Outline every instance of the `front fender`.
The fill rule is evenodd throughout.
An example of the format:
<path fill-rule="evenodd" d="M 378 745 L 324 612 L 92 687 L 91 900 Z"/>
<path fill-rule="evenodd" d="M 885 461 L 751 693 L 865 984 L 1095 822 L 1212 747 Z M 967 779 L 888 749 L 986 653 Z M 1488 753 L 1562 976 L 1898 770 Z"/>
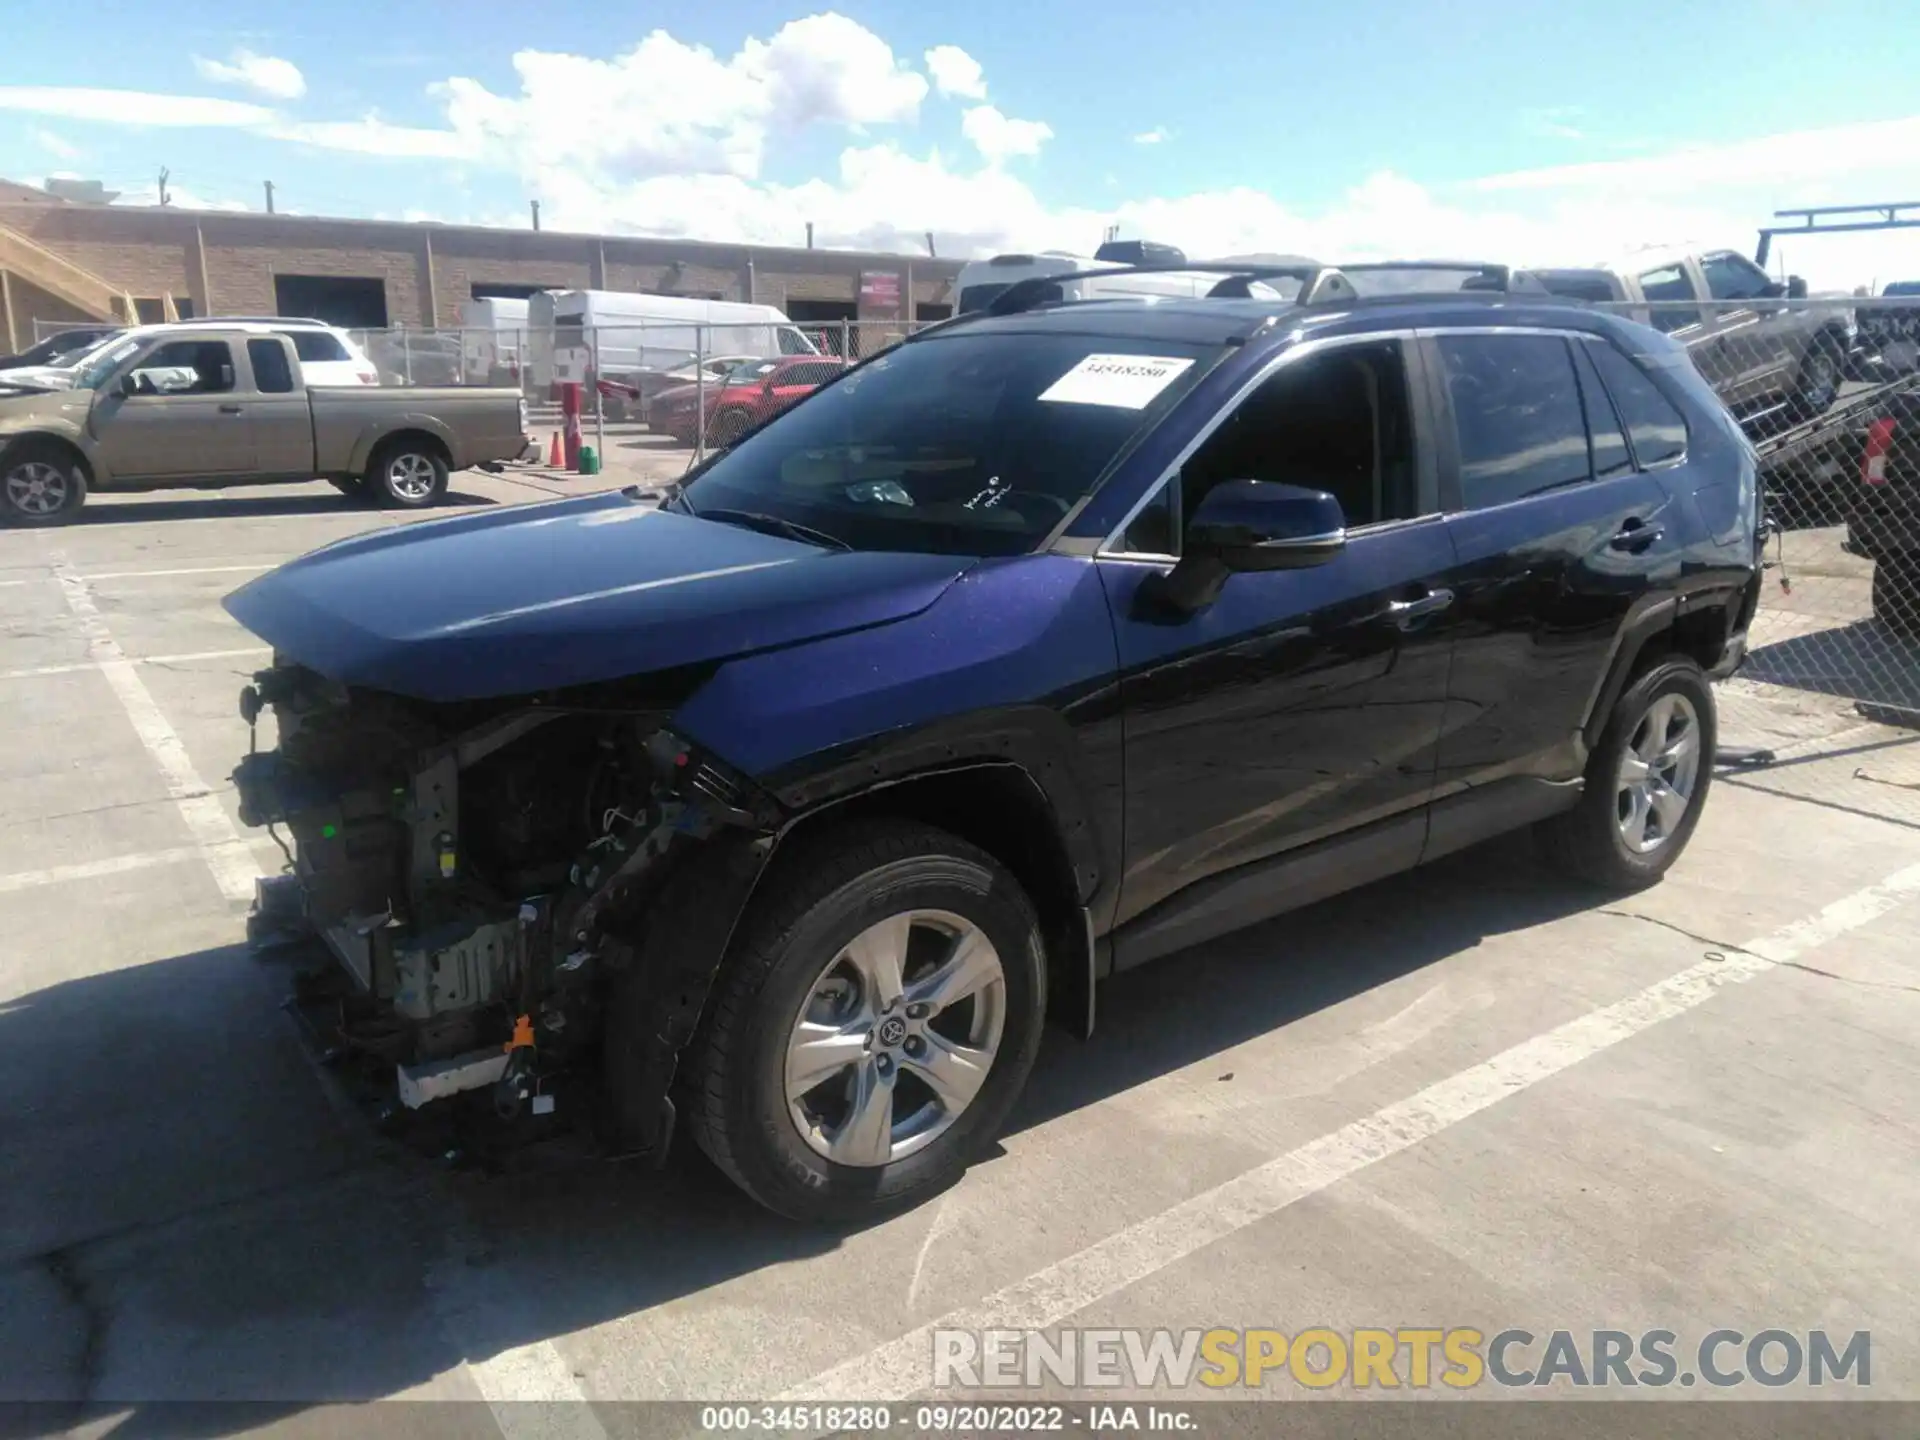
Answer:
<path fill-rule="evenodd" d="M 674 715 L 673 727 L 754 779 L 792 810 L 811 810 L 883 784 L 984 760 L 1017 765 L 1035 782 L 1053 810 L 1083 899 L 1099 917 L 1106 894 L 1118 887 L 1123 796 L 1117 649 L 1105 595 L 1093 564 L 1076 556 L 1040 555 L 981 563 L 925 610 L 893 623 L 729 661 Z"/>

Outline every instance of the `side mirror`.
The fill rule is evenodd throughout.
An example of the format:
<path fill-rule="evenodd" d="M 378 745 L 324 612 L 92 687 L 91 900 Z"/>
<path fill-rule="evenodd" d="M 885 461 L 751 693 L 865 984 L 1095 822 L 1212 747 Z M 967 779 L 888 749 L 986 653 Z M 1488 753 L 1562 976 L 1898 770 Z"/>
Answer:
<path fill-rule="evenodd" d="M 1293 485 L 1253 480 L 1221 482 L 1209 491 L 1187 523 L 1182 555 L 1213 557 L 1229 571 L 1259 571 L 1302 568 L 1323 564 L 1340 553 L 1346 544 L 1346 520 L 1340 503 L 1330 494 Z"/>
<path fill-rule="evenodd" d="M 1142 600 L 1176 620 L 1211 605 L 1232 573 L 1304 568 L 1324 564 L 1342 552 L 1346 543 L 1346 519 L 1338 500 L 1323 492 L 1289 484 L 1237 479 L 1213 486 L 1187 521 L 1179 561 L 1172 570 L 1142 586 Z"/>
<path fill-rule="evenodd" d="M 1794 300 L 1805 300 L 1808 296 L 1808 285 L 1804 278 L 1797 276 L 1789 276 L 1786 283 L 1786 298 Z"/>
<path fill-rule="evenodd" d="M 136 378 L 133 372 L 129 372 L 120 376 L 115 388 L 123 398 L 130 398 L 136 395 L 138 391 Z"/>

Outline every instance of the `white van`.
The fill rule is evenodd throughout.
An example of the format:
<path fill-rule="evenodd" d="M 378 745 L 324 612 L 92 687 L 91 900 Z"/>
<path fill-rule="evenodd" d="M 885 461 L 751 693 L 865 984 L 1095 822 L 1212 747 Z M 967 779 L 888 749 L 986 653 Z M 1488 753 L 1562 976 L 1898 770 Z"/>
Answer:
<path fill-rule="evenodd" d="M 983 309 L 1011 286 L 1024 280 L 1063 275 L 1098 266 L 1129 264 L 1182 264 L 1188 257 L 1173 246 L 1127 241 L 1106 243 L 1092 258 L 1063 251 L 1007 254 L 965 264 L 956 281 L 956 315 Z M 1057 299 L 1067 301 L 1121 297 L 1201 298 L 1222 280 L 1221 274 L 1195 271 L 1091 276 L 1061 284 Z M 1275 283 L 1256 282 L 1248 287 L 1248 294 L 1265 299 L 1286 299 L 1298 287 L 1283 279 Z M 1261 257 L 1263 263 L 1313 264 L 1298 257 Z"/>
<path fill-rule="evenodd" d="M 523 360 L 524 337 L 529 325 L 530 302 L 526 299 L 482 298 L 464 301 L 460 308 L 462 367 L 467 383 L 482 385 L 517 385 Z"/>
<path fill-rule="evenodd" d="M 768 358 L 819 353 L 814 343 L 775 306 L 623 292 L 572 290 L 543 292 L 530 308 L 529 326 L 535 333 L 536 384 L 542 383 L 537 366 L 545 299 L 550 307 L 551 379 L 564 383 L 587 383 L 597 363 L 599 381 L 642 390 L 641 377 L 676 370 L 707 356 L 740 355 Z"/>

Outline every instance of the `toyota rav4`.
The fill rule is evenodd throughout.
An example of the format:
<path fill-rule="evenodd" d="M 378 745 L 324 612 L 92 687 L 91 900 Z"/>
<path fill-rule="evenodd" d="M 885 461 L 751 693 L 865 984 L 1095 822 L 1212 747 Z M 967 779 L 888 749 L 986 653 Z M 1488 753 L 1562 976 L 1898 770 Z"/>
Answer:
<path fill-rule="evenodd" d="M 677 1124 L 754 1198 L 794 1218 L 843 1218 L 919 1200 L 954 1180 L 1001 1126 L 1030 1072 L 1046 1016 L 1088 1034 L 1104 977 L 1522 826 L 1577 877 L 1617 890 L 1654 883 L 1685 849 L 1708 795 L 1716 733 L 1712 679 L 1738 666 L 1760 584 L 1754 453 L 1678 344 L 1653 330 L 1544 295 L 1355 296 L 1334 272 L 1258 273 L 1294 299 L 1251 298 L 1244 273 L 1207 298 L 1036 303 L 1020 289 L 858 365 L 692 472 L 663 502 L 615 492 L 384 530 L 329 546 L 248 584 L 225 603 L 277 653 L 242 696 L 242 715 L 277 732 L 236 771 L 246 821 L 291 832 L 290 875 L 262 884 L 257 925 L 303 924 L 330 953 L 329 1040 L 382 1066 L 393 1112 L 450 1107 L 522 1127 L 566 1123 L 629 1152 L 662 1152 Z"/>

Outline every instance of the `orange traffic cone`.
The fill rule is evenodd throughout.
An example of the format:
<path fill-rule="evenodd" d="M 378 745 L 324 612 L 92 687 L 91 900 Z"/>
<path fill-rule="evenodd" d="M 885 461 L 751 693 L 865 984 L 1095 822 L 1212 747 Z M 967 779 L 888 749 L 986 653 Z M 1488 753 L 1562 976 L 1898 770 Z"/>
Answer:
<path fill-rule="evenodd" d="M 564 460 L 562 452 L 560 435 L 557 431 L 553 433 L 550 448 L 548 462 L 549 467 L 557 469 L 564 467 Z"/>

